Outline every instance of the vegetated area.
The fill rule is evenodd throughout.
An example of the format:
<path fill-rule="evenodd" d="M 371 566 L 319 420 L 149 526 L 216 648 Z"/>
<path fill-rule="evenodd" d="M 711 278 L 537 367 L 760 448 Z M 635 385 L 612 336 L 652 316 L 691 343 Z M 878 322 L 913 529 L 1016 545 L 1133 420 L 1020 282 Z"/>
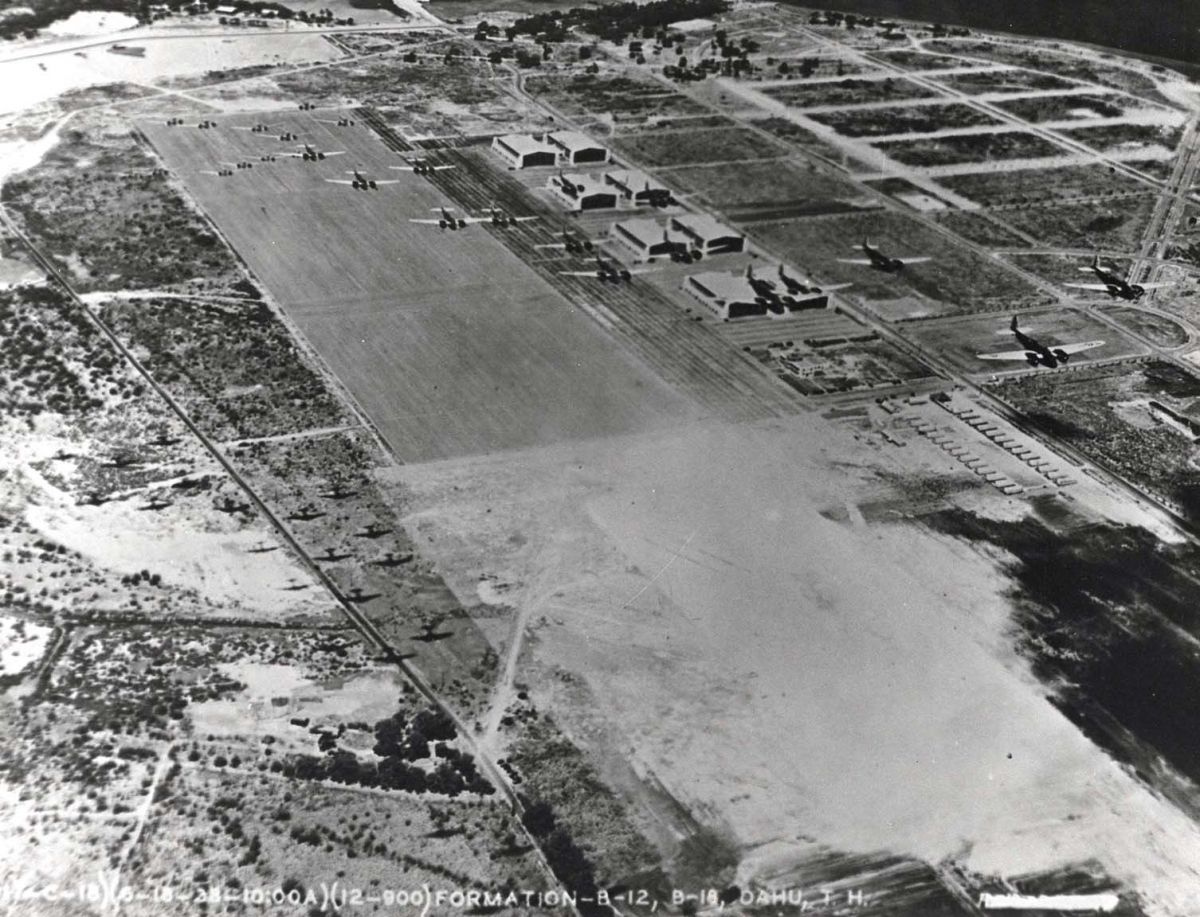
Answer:
<path fill-rule="evenodd" d="M 1122 164 L 1161 181 L 1165 181 L 1173 174 L 1178 158 L 1164 158 L 1143 160 L 1122 158 Z"/>
<path fill-rule="evenodd" d="M 1154 188 L 1100 164 L 1089 164 L 1040 169 L 1019 169 L 1004 171 L 968 173 L 939 177 L 938 183 L 986 207 L 1042 204 L 1079 198 L 1099 198 L 1142 193 L 1153 194 Z"/>
<path fill-rule="evenodd" d="M 1038 375 L 1001 383 L 999 392 L 1026 414 L 1028 419 L 1148 490 L 1165 495 L 1181 504 L 1193 519 L 1200 510 L 1200 473 L 1191 463 L 1196 450 L 1190 439 L 1158 420 L 1148 409 L 1148 401 L 1155 400 L 1186 416 L 1194 416 L 1195 399 L 1200 398 L 1200 380 L 1175 365 L 1155 360 L 1144 364 L 1084 368 L 1068 374 Z"/>
<path fill-rule="evenodd" d="M 976 244 L 992 248 L 1022 248 L 1031 245 L 1026 239 L 1001 225 L 984 213 L 956 211 L 947 211 L 935 216 L 938 222 L 956 234 Z"/>
<path fill-rule="evenodd" d="M 753 121 L 755 126 L 795 146 L 802 151 L 821 158 L 845 169 L 849 172 L 865 171 L 869 167 L 838 147 L 820 138 L 805 128 L 785 118 L 777 117 L 767 117 Z"/>
<path fill-rule="evenodd" d="M 1100 152 L 1160 147 L 1173 151 L 1177 148 L 1184 131 L 1184 126 L 1130 124 L 1061 129 L 1061 134 Z"/>
<path fill-rule="evenodd" d="M 5 183 L 0 198 L 39 247 L 52 257 L 78 291 L 157 288 L 186 292 L 228 291 L 243 278 L 234 260 L 203 217 L 166 178 L 157 160 L 143 149 L 136 135 L 127 130 L 104 133 L 69 130 L 36 167 Z"/>
<path fill-rule="evenodd" d="M 1002 131 L 1002 132 L 883 142 L 877 148 L 892 158 L 906 165 L 929 167 L 933 166 L 1050 157 L 1062 154 L 1064 149 L 1036 135 L 1020 131 Z"/>
<path fill-rule="evenodd" d="M 886 77 L 882 79 L 850 78 L 836 82 L 800 83 L 769 87 L 763 90 L 765 94 L 776 100 L 796 108 L 810 108 L 820 106 L 840 106 L 867 103 L 885 102 L 934 97 L 933 91 L 903 78 Z"/>
<path fill-rule="evenodd" d="M 1095 84 L 1119 90 L 1175 108 L 1179 106 L 1162 95 L 1151 77 L 1128 67 L 1109 65 L 1075 56 L 1062 55 L 1049 50 L 1004 42 L 944 40 L 933 40 L 924 45 L 929 51 L 961 55 L 1055 74 L 1066 79 Z"/>
<path fill-rule="evenodd" d="M 1076 83 L 1048 74 L 1024 70 L 999 70 L 993 71 L 952 74 L 934 78 L 951 90 L 972 94 L 1058 90 L 1075 88 Z"/>
<path fill-rule="evenodd" d="M 1006 222 L 1049 245 L 1073 248 L 1103 248 L 1125 250 L 1138 247 L 1149 223 L 1155 203 L 1154 195 L 1119 199 L 1110 203 L 1095 202 L 1073 203 L 1061 202 L 1045 206 L 1011 210 L 1005 213 Z"/>
<path fill-rule="evenodd" d="M 1156 346 L 1167 348 L 1176 348 L 1186 344 L 1189 338 L 1185 329 L 1178 323 L 1162 315 L 1126 306 L 1115 305 L 1104 309 L 1105 314 L 1125 327 L 1149 341 Z"/>
<path fill-rule="evenodd" d="M 821 220 L 754 224 L 752 228 L 754 239 L 790 263 L 800 264 L 824 281 L 854 284 L 842 294 L 867 303 L 883 317 L 898 319 L 927 315 L 1027 307 L 1048 302 L 1048 297 L 1007 270 L 954 243 L 920 223 L 899 213 L 878 212 L 826 218 Z M 865 257 L 856 247 L 868 236 L 872 244 L 892 257 L 932 256 L 934 261 L 910 265 L 898 274 L 886 274 L 863 265 L 841 263 L 838 259 Z"/>
<path fill-rule="evenodd" d="M 98 307 L 102 318 L 134 352 L 146 354 L 142 363 L 173 396 L 187 404 L 190 415 L 213 437 L 222 440 L 279 435 L 348 423 L 351 419 L 306 358 L 298 350 L 286 325 L 270 306 L 258 299 L 244 303 L 163 299 L 115 300 Z"/>
<path fill-rule="evenodd" d="M 872 56 L 894 67 L 911 71 L 954 69 L 970 65 L 971 62 L 950 56 L 925 52 L 917 50 L 902 49 L 874 52 Z"/>
<path fill-rule="evenodd" d="M 632 134 L 617 138 L 612 142 L 615 148 L 639 164 L 654 167 L 669 167 L 700 163 L 731 162 L 777 158 L 787 155 L 787 149 L 764 138 L 745 128 L 719 128 L 703 130 L 672 132 L 668 134 Z"/>
<path fill-rule="evenodd" d="M 627 129 L 639 124 L 652 123 L 673 118 L 689 118 L 707 114 L 708 110 L 682 94 L 668 89 L 659 83 L 626 75 L 594 75 L 583 73 L 572 76 L 530 76 L 524 83 L 525 91 L 573 118 L 609 117 L 615 126 Z"/>
<path fill-rule="evenodd" d="M 1142 108 L 1125 95 L 1084 95 L 1040 96 L 996 101 L 994 104 L 1015 116 L 1034 123 L 1061 121 L 1074 119 L 1109 118 L 1120 117 L 1130 110 Z"/>
<path fill-rule="evenodd" d="M 678 21 L 710 17 L 728 11 L 729 3 L 725 0 L 652 0 L 648 3 L 622 2 L 601 4 L 594 7 L 575 7 L 567 11 L 555 10 L 520 18 L 514 21 L 510 29 L 516 35 L 544 36 L 553 41 L 562 41 L 572 29 L 576 28 L 605 40 L 621 43 L 629 36 L 651 38 L 658 32 Z"/>
<path fill-rule="evenodd" d="M 876 137 L 895 134 L 924 133 L 947 129 L 1001 124 L 998 120 L 962 103 L 932 103 L 927 105 L 888 108 L 854 109 L 810 114 L 812 119 L 831 127 L 841 134 L 853 137 Z"/>
<path fill-rule="evenodd" d="M 1009 314 L 974 316 L 966 320 L 951 322 L 922 322 L 907 329 L 925 350 L 938 353 L 965 373 L 990 375 L 999 371 L 1029 369 L 1026 361 L 998 362 L 978 359 L 978 354 L 1020 351 L 1022 346 L 1012 337 Z M 1070 362 L 1071 369 L 1093 361 L 1143 355 L 1146 349 L 1082 310 L 1059 308 L 1020 316 L 1021 330 L 1046 346 L 1076 342 L 1103 341 L 1103 345 L 1072 356 Z"/>
<path fill-rule="evenodd" d="M 776 347 L 754 350 L 756 358 L 773 368 L 784 381 L 805 395 L 841 393 L 902 384 L 933 376 L 935 371 L 918 360 L 903 353 L 891 344 L 873 336 L 868 340 L 840 340 L 835 338 L 803 347 Z"/>
<path fill-rule="evenodd" d="M 1019 253 L 1005 256 L 1022 269 L 1055 283 L 1084 283 L 1099 282 L 1095 275 L 1085 270 L 1090 263 L 1090 258 L 1053 254 L 1029 254 Z M 1128 262 L 1123 260 L 1105 259 L 1102 264 L 1121 276 L 1125 276 L 1130 266 Z M 1071 295 L 1078 297 L 1085 297 L 1091 295 L 1089 291 L 1072 290 Z M 1106 295 L 1101 292 L 1094 295 Z"/>
<path fill-rule="evenodd" d="M 738 166 L 737 181 L 730 181 L 728 166 L 688 166 L 671 170 L 671 180 L 687 193 L 697 194 L 735 220 L 771 219 L 787 216 L 811 216 L 875 208 L 879 205 L 850 183 L 818 171 L 815 166 L 802 167 L 780 162 L 748 162 Z"/>

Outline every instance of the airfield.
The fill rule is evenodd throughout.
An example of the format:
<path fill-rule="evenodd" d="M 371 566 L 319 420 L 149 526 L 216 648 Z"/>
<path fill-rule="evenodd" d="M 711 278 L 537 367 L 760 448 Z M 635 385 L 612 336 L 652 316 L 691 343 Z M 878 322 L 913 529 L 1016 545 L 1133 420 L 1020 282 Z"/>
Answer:
<path fill-rule="evenodd" d="M 425 17 L 385 33 L 304 35 L 305 65 L 203 75 L 94 99 L 63 117 L 4 195 L 5 258 L 59 276 L 78 301 L 1 290 L 18 346 L 0 367 L 19 393 L 2 455 L 14 553 L 1 568 L 17 625 L 0 631 L 14 657 L 3 673 L 26 707 L 0 706 L 0 722 L 39 748 L 28 766 L 54 808 L 0 859 L 0 880 L 37 859 L 40 877 L 63 878 L 109 862 L 132 882 L 194 882 L 200 852 L 212 883 L 279 881 L 449 882 L 472 888 L 655 884 L 655 889 L 862 890 L 879 916 L 978 914 L 981 890 L 1118 891 L 1128 917 L 1189 915 L 1200 855 L 1200 745 L 1192 728 L 1200 452 L 1200 228 L 1199 90 L 1151 65 L 1008 36 L 945 36 L 925 25 L 863 23 L 750 3 L 680 33 L 679 50 L 703 80 L 671 79 L 646 39 L 646 60 L 574 30 L 535 68 L 512 63 L 525 41 Z M 642 168 L 676 194 L 666 206 L 573 213 L 549 186 L 563 164 L 515 170 L 489 146 L 493 136 L 547 124 L 584 131 L 613 156 L 608 168 Z M 710 214 L 745 238 L 746 251 L 640 261 L 616 238 L 615 219 Z M 827 291 L 823 306 L 725 320 L 686 287 L 701 270 L 783 283 L 779 268 Z M 1147 292 L 1077 290 L 1094 256 Z M 388 748 L 399 722 L 437 715 L 444 740 Z M 115 194 L 164 206 L 161 234 L 107 204 Z M 536 216 L 518 225 L 429 226 L 445 206 L 454 217 Z M 97 367 L 104 344 L 72 323 L 86 306 L 120 351 Z M 5 783 L 0 817 L 45 814 Z M 757 69 L 742 78 L 719 70 L 726 39 Z M 121 261 L 121 237 L 153 240 L 155 258 Z M 887 270 L 861 263 L 867 240 L 887 258 L 920 259 Z M 87 172 L 97 161 L 129 168 L 123 184 Z M 405 159 L 419 156 L 450 169 L 414 175 Z M 597 252 L 631 277 L 596 277 Z M 247 39 L 260 60 L 278 36 L 270 31 Z M 59 387 L 47 411 L 36 400 L 38 379 Z M 22 375 L 25 353 L 62 356 Z M 1102 341 L 1063 362 L 1055 347 Z M 92 396 L 99 421 L 69 413 Z M 1046 351 L 1022 347 L 1013 320 Z M 564 230 L 594 247 L 567 251 Z M 352 188 L 355 169 L 379 187 Z"/>

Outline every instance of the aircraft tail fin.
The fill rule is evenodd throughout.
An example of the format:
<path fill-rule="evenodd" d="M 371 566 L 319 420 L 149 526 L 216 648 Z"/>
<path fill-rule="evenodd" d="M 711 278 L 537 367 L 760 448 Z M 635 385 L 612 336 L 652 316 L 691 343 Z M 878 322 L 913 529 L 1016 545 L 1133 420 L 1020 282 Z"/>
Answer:
<path fill-rule="evenodd" d="M 1014 332 L 1018 331 L 1018 318 L 1014 315 L 1011 322 L 1010 329 Z"/>

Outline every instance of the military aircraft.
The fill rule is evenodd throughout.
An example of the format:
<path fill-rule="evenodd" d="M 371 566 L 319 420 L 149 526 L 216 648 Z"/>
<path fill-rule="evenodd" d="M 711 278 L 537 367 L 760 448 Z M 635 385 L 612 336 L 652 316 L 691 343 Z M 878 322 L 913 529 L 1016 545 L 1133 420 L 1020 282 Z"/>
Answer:
<path fill-rule="evenodd" d="M 346 151 L 321 151 L 317 149 L 310 144 L 305 143 L 298 146 L 296 152 L 285 154 L 294 158 L 300 158 L 305 161 L 314 161 L 323 160 L 329 156 L 343 155 Z"/>
<path fill-rule="evenodd" d="M 200 170 L 201 174 L 211 175 L 218 177 L 228 177 L 233 175 L 234 173 L 233 169 L 223 167 L 216 170 Z"/>
<path fill-rule="evenodd" d="M 234 126 L 234 130 L 246 131 L 257 134 L 271 133 L 272 127 L 262 123 L 257 123 L 249 127 L 243 126 Z"/>
<path fill-rule="evenodd" d="M 290 521 L 311 521 L 326 515 L 326 513 L 316 509 L 312 504 L 307 504 L 286 517 Z"/>
<path fill-rule="evenodd" d="M 347 599 L 357 604 L 364 604 L 376 598 L 380 597 L 383 593 L 363 593 L 360 587 L 354 587 L 346 596 Z"/>
<path fill-rule="evenodd" d="M 248 549 L 248 553 L 256 554 L 269 553 L 278 550 L 278 546 L 261 543 L 252 548 Z"/>
<path fill-rule="evenodd" d="M 778 277 L 790 294 L 816 294 L 843 289 L 853 285 L 848 283 L 834 285 L 823 287 L 812 285 L 808 285 L 794 278 L 787 276 L 784 267 L 781 263 L 778 268 Z"/>
<path fill-rule="evenodd" d="M 907 257 L 903 259 L 890 257 L 870 245 L 869 240 L 865 239 L 858 248 L 868 256 L 863 259 L 836 259 L 842 263 L 868 266 L 886 273 L 896 273 L 902 270 L 906 265 L 931 261 L 932 257 L 924 256 Z"/>
<path fill-rule="evenodd" d="M 354 126 L 355 122 L 351 119 L 347 117 L 340 117 L 335 120 L 329 119 L 315 119 L 322 123 L 329 124 L 341 127 L 345 127 Z"/>
<path fill-rule="evenodd" d="M 427 174 L 436 171 L 447 170 L 456 168 L 456 166 L 449 164 L 432 164 L 427 159 L 421 158 L 410 159 L 404 156 L 407 166 L 389 166 L 391 170 L 410 171 L 416 174 Z"/>
<path fill-rule="evenodd" d="M 107 467 L 118 468 L 124 468 L 131 467 L 143 464 L 142 460 L 132 453 L 124 452 L 116 454 L 112 459 L 104 463 Z"/>
<path fill-rule="evenodd" d="M 336 500 L 346 499 L 357 495 L 358 491 L 348 489 L 340 485 L 334 485 L 332 489 L 326 492 L 318 494 L 321 498 Z"/>
<path fill-rule="evenodd" d="M 402 555 L 398 555 L 394 552 L 389 552 L 382 558 L 368 562 L 374 565 L 384 567 L 393 567 L 402 565 L 411 562 L 414 556 L 411 552 Z"/>
<path fill-rule="evenodd" d="M 397 184 L 399 180 L 379 180 L 371 179 L 365 176 L 356 169 L 352 170 L 348 170 L 346 174 L 354 175 L 353 179 L 325 179 L 326 182 L 343 185 L 347 185 L 357 190 L 376 190 L 379 185 Z"/>
<path fill-rule="evenodd" d="M 206 119 L 198 124 L 199 129 L 211 129 L 217 126 L 216 122 L 211 121 Z"/>
<path fill-rule="evenodd" d="M 285 132 L 279 135 L 279 140 L 281 141 L 288 142 L 298 140 L 299 138 L 297 134 L 290 132 Z"/>
<path fill-rule="evenodd" d="M 544 243 L 534 246 L 540 249 L 563 249 L 571 253 L 580 253 L 593 250 L 594 246 L 590 239 L 577 235 L 569 229 L 564 229 L 561 234 L 563 242 Z"/>
<path fill-rule="evenodd" d="M 1172 282 L 1164 282 L 1140 284 L 1130 284 L 1128 280 L 1117 275 L 1101 266 L 1098 253 L 1090 266 L 1078 268 L 1083 273 L 1092 273 L 1100 279 L 1101 283 L 1064 283 L 1065 287 L 1106 292 L 1110 297 L 1136 302 L 1142 298 L 1147 291 L 1176 285 Z"/>
<path fill-rule="evenodd" d="M 99 506 L 109 502 L 113 498 L 95 492 L 91 492 L 83 498 L 78 501 L 78 505 L 84 505 Z"/>
<path fill-rule="evenodd" d="M 594 277 L 602 281 L 615 283 L 630 282 L 633 276 L 650 273 L 655 273 L 655 271 L 643 269 L 637 270 L 631 270 L 623 266 L 605 259 L 597 252 L 595 256 L 596 265 L 594 269 L 582 271 L 560 271 L 558 274 L 568 276 Z"/>
<path fill-rule="evenodd" d="M 448 208 L 442 207 L 433 211 L 441 213 L 438 219 L 426 219 L 410 218 L 409 222 L 417 224 L 428 225 L 436 225 L 443 231 L 448 229 L 454 231 L 464 228 L 468 225 L 465 218 L 456 217 L 450 213 Z"/>
<path fill-rule="evenodd" d="M 1023 361 L 1034 367 L 1041 366 L 1052 368 L 1066 364 L 1072 355 L 1102 346 L 1106 341 L 1100 340 L 1058 345 L 1045 345 L 1023 333 L 1018 327 L 1018 318 L 1014 315 L 1010 327 L 1018 342 L 1024 349 L 1020 350 L 976 355 L 978 359 L 993 361 Z"/>
<path fill-rule="evenodd" d="M 209 481 L 207 476 L 199 478 L 184 478 L 170 485 L 173 489 L 182 490 L 199 490 L 208 486 Z"/>
<path fill-rule="evenodd" d="M 393 529 L 371 523 L 362 532 L 354 533 L 356 537 L 371 539 L 375 539 L 391 533 Z"/>
<path fill-rule="evenodd" d="M 250 509 L 250 504 L 246 502 L 239 502 L 228 496 L 224 496 L 220 502 L 214 505 L 214 508 L 223 513 L 232 514 L 242 512 L 248 512 Z"/>
<path fill-rule="evenodd" d="M 413 640 L 430 643 L 446 639 L 453 636 L 453 632 L 447 631 L 438 631 L 437 629 L 441 622 L 442 618 L 434 618 L 436 619 L 422 625 L 422 632 L 412 638 Z"/>
<path fill-rule="evenodd" d="M 232 166 L 238 170 L 248 170 L 253 168 L 253 163 L 243 160 L 241 161 L 229 161 L 221 163 L 226 166 Z"/>
<path fill-rule="evenodd" d="M 346 559 L 354 555 L 348 552 L 336 553 L 331 547 L 326 549 L 324 555 L 313 556 L 313 560 L 329 563 L 331 563 Z"/>
<path fill-rule="evenodd" d="M 287 586 L 281 587 L 282 591 L 302 591 L 309 588 L 308 584 L 291 584 Z"/>
<path fill-rule="evenodd" d="M 158 511 L 169 507 L 173 505 L 169 499 L 158 497 L 152 497 L 147 503 L 137 508 L 142 511 Z"/>
<path fill-rule="evenodd" d="M 179 437 L 171 437 L 164 433 L 161 433 L 146 442 L 148 445 L 164 447 L 174 446 L 181 441 Z"/>
<path fill-rule="evenodd" d="M 166 126 L 180 126 L 184 124 L 184 119 L 177 117 L 172 117 L 166 121 Z"/>
<path fill-rule="evenodd" d="M 314 110 L 318 107 L 316 105 L 310 102 L 304 102 L 299 105 L 299 110 Z"/>

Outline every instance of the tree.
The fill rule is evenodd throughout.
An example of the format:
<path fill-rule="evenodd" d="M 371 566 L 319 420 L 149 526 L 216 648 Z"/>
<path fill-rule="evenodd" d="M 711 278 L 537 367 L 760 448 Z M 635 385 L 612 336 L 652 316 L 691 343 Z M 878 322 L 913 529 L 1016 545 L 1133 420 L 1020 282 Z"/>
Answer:
<path fill-rule="evenodd" d="M 790 65 L 785 61 L 779 64 L 778 71 L 781 75 L 787 75 L 790 71 Z"/>

